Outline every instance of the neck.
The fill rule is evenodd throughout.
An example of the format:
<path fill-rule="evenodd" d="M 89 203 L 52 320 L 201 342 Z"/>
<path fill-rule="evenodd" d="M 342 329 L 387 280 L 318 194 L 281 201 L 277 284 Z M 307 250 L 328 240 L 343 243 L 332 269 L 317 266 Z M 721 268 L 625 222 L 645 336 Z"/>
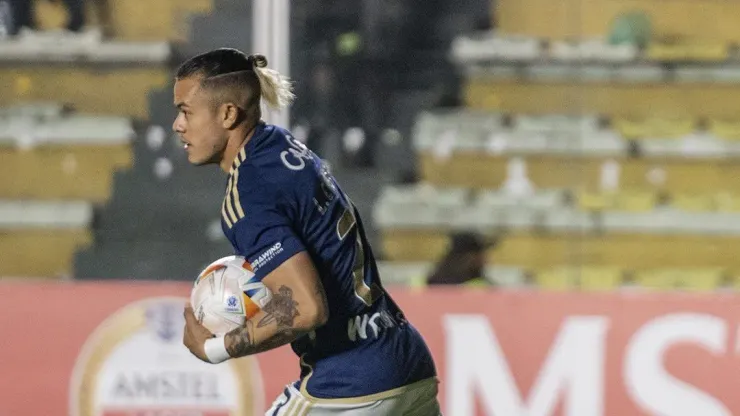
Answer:
<path fill-rule="evenodd" d="M 229 173 L 233 162 L 236 156 L 243 146 L 245 146 L 252 137 L 255 131 L 258 122 L 246 124 L 244 124 L 238 128 L 234 129 L 230 134 L 223 155 L 223 157 L 220 163 L 220 167 L 225 173 Z"/>

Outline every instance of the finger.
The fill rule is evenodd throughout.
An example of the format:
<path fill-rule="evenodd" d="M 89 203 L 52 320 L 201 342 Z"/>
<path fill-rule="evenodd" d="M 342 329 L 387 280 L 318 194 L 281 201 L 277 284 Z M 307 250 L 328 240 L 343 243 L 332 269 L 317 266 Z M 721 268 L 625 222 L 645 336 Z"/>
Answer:
<path fill-rule="evenodd" d="M 191 324 L 193 321 L 197 321 L 196 316 L 195 318 L 194 312 L 191 306 L 189 304 L 185 307 L 184 312 L 184 317 L 186 321 L 187 324 Z"/>
<path fill-rule="evenodd" d="M 190 328 L 190 325 L 185 324 L 185 328 L 183 328 L 182 342 L 186 347 L 190 348 L 193 344 L 193 332 Z"/>
<path fill-rule="evenodd" d="M 187 325 L 185 325 L 183 331 L 183 344 L 187 346 L 188 346 L 189 341 L 190 337 L 190 333 L 189 329 Z"/>

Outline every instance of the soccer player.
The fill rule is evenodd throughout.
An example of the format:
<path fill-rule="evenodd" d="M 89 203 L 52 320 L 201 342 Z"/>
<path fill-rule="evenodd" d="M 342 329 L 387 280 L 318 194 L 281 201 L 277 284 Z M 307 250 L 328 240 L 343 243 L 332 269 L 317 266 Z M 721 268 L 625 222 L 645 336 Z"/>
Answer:
<path fill-rule="evenodd" d="M 236 253 L 246 258 L 256 276 L 272 291 L 273 300 L 243 326 L 223 336 L 215 336 L 199 323 L 190 306 L 186 306 L 184 344 L 199 358 L 211 364 L 262 352 L 290 343 L 300 360 L 300 379 L 286 387 L 267 415 L 440 415 L 435 365 L 425 342 L 382 286 L 372 250 L 368 243 L 357 211 L 322 161 L 284 129 L 261 121 L 260 101 L 279 109 L 294 99 L 289 80 L 267 67 L 265 56 L 248 56 L 234 49 L 219 49 L 192 58 L 178 68 L 173 98 L 179 113 L 172 127 L 179 134 L 190 162 L 195 165 L 217 164 L 229 175 L 221 208 L 222 227 Z"/>

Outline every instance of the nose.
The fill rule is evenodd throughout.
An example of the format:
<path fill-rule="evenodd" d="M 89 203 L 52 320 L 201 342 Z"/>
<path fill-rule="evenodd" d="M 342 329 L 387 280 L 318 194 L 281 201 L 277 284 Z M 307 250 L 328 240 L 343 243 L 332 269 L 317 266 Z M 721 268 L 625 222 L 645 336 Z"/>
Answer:
<path fill-rule="evenodd" d="M 175 119 L 172 125 L 172 130 L 177 133 L 184 133 L 182 124 L 180 121 L 180 116 L 178 115 Z"/>

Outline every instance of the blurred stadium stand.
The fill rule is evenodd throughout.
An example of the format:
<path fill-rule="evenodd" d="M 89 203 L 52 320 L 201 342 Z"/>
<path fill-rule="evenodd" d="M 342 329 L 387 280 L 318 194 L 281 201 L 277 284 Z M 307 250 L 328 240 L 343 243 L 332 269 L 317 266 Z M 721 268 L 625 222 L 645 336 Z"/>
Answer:
<path fill-rule="evenodd" d="M 740 11 L 735 3 L 675 1 L 656 7 L 654 2 L 501 0 L 488 13 L 487 1 L 468 0 L 451 8 L 443 2 L 403 2 L 391 5 L 357 0 L 350 3 L 306 1 L 294 5 L 291 66 L 299 98 L 292 113 L 294 132 L 327 160 L 374 229 L 370 230 L 387 281 L 418 285 L 446 249 L 451 231 L 471 230 L 501 238 L 489 252 L 488 279 L 500 286 L 595 290 L 638 287 L 701 290 L 738 287 L 740 264 L 732 249 L 740 239 L 740 120 L 736 97 L 740 91 L 739 29 L 725 21 Z M 175 64 L 187 56 L 223 45 L 251 50 L 251 3 L 234 0 L 162 1 L 143 13 L 132 1 L 115 2 L 107 26 L 112 38 L 96 36 L 94 31 L 67 40 L 42 32 L 0 43 L 0 158 L 1 249 L 0 276 L 187 279 L 203 265 L 231 250 L 218 229 L 218 211 L 224 179 L 217 169 L 190 167 L 172 133 L 171 74 Z M 43 5 L 42 27 L 53 27 L 64 19 L 57 6 Z M 44 261 L 30 261 L 28 250 L 49 247 Z M 696 13 L 690 25 L 679 11 L 687 7 Z"/>
<path fill-rule="evenodd" d="M 376 2 L 355 1 L 352 8 L 345 2 L 302 2 L 294 4 L 291 14 L 293 20 L 291 65 L 299 98 L 293 112 L 296 137 L 302 137 L 327 160 L 367 218 L 371 217 L 373 202 L 383 184 L 397 180 L 413 168 L 410 134 L 418 109 L 434 107 L 460 89 L 454 66 L 445 60 L 454 36 L 472 31 L 480 25 L 476 6 L 445 12 L 449 6 L 428 4 L 421 7 L 413 1 L 394 10 Z M 171 82 L 150 89 L 146 115 L 137 126 L 137 139 L 132 142 L 133 162 L 131 169 L 115 173 L 111 200 L 97 209 L 92 233 L 94 242 L 75 256 L 75 278 L 157 279 L 188 279 L 203 266 L 232 250 L 220 232 L 218 209 L 223 192 L 223 177 L 217 169 L 197 169 L 189 166 L 179 143 L 169 132 L 174 115 L 171 102 Z M 251 27 L 243 23 L 251 20 L 251 1 L 215 0 L 210 13 L 193 15 L 187 40 L 171 39 L 172 61 L 217 47 L 234 47 L 251 50 Z M 330 95 L 314 83 L 322 67 L 330 69 Z M 384 48 L 378 48 L 370 41 L 383 36 Z M 472 5 L 488 6 L 485 0 L 466 0 Z M 395 26 L 403 32 L 390 36 L 386 30 Z M 350 146 L 352 137 L 361 137 L 359 146 Z M 359 47 L 352 46 L 354 36 L 359 42 Z M 419 26 L 400 24 L 410 21 Z M 315 114 L 315 107 L 325 111 Z"/>
<path fill-rule="evenodd" d="M 502 0 L 495 4 L 496 31 L 460 35 L 451 45 L 450 56 L 466 73 L 465 107 L 425 112 L 417 118 L 413 135 L 420 183 L 389 186 L 380 195 L 373 216 L 381 231 L 386 273 L 396 281 L 422 278 L 445 250 L 451 231 L 470 230 L 499 236 L 501 242 L 489 250 L 488 278 L 500 286 L 535 286 L 556 290 L 598 290 L 634 287 L 697 290 L 737 287 L 738 263 L 733 249 L 740 240 L 740 212 L 737 208 L 737 105 L 740 65 L 736 52 L 740 31 L 721 22 L 740 8 L 737 3 L 566 1 L 559 2 Z M 698 14 L 685 13 L 687 7 Z"/>
<path fill-rule="evenodd" d="M 130 170 L 118 173 L 115 178 L 113 198 L 100 210 L 94 230 L 94 245 L 77 254 L 75 276 L 81 279 L 111 278 L 116 279 L 156 279 L 187 280 L 211 260 L 231 252 L 231 247 L 221 234 L 218 210 L 223 194 L 224 178 L 218 167 L 197 169 L 190 166 L 178 137 L 172 134 L 171 126 L 176 114 L 172 104 L 173 68 L 185 57 L 219 47 L 233 47 L 249 51 L 251 43 L 251 27 L 243 23 L 251 18 L 251 8 L 245 2 L 234 0 L 216 0 L 210 13 L 197 15 L 192 18 L 189 40 L 173 44 L 175 59 L 167 68 L 168 78 L 164 86 L 148 93 L 147 118 L 141 125 L 139 137 L 132 145 L 134 164 Z"/>
<path fill-rule="evenodd" d="M 140 2 L 123 0 L 112 5 L 108 30 L 113 36 L 105 39 L 93 20 L 91 28 L 80 34 L 65 33 L 57 29 L 65 19 L 62 5 L 39 2 L 39 27 L 47 31 L 23 32 L 17 36 L 0 41 L 0 169 L 1 252 L 0 275 L 7 277 L 67 277 L 75 275 L 75 253 L 96 243 L 101 233 L 101 224 L 107 224 L 111 207 L 115 207 L 123 171 L 146 164 L 140 151 L 141 136 L 154 112 L 149 112 L 148 92 L 168 88 L 175 50 L 188 35 L 188 14 L 210 11 L 211 2 L 197 0 L 157 2 L 142 8 Z M 126 251 L 120 251 L 114 263 L 133 262 Z M 149 205 L 137 193 L 138 205 Z M 94 262 L 106 269 L 103 259 Z M 143 181 L 136 185 L 144 189 L 147 184 Z"/>

